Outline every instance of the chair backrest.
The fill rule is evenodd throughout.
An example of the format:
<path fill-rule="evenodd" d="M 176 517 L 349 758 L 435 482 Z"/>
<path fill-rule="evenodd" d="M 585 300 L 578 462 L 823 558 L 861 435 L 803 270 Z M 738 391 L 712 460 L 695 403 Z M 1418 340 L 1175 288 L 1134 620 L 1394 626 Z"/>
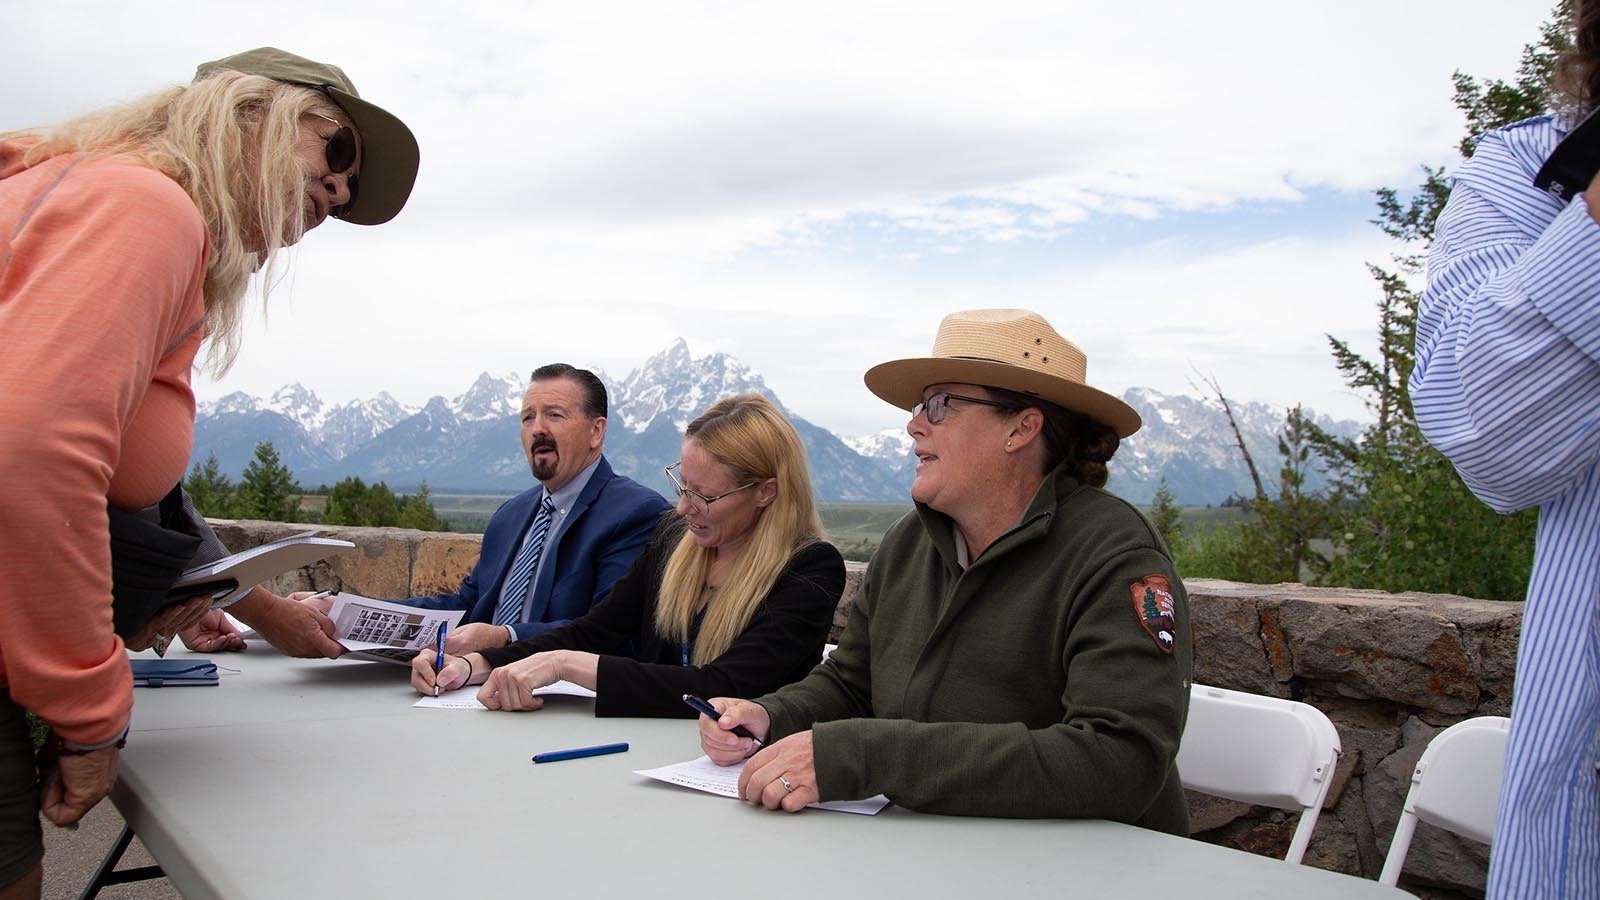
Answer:
<path fill-rule="evenodd" d="M 1414 768 L 1405 803 L 1379 881 L 1391 885 L 1397 883 L 1418 819 L 1485 843 L 1491 840 L 1505 757 L 1509 718 L 1494 715 L 1462 720 L 1436 735 L 1429 743 Z"/>
<path fill-rule="evenodd" d="M 1188 720 L 1176 760 L 1185 788 L 1246 803 L 1302 812 L 1301 818 L 1285 859 L 1295 864 L 1301 861 L 1330 786 L 1341 749 L 1339 736 L 1331 721 L 1321 711 L 1305 703 L 1196 684 L 1192 686 Z"/>

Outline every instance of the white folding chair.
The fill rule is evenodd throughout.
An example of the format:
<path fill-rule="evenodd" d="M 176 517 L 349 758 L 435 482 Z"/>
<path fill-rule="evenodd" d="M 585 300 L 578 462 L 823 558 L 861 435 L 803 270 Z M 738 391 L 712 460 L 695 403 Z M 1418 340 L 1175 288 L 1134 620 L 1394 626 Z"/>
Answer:
<path fill-rule="evenodd" d="M 1396 885 L 1419 819 L 1485 843 L 1491 840 L 1505 756 L 1509 719 L 1498 715 L 1466 719 L 1443 730 L 1430 741 L 1414 768 L 1408 793 L 1379 880 L 1383 884 Z"/>
<path fill-rule="evenodd" d="M 1301 811 L 1301 817 L 1284 860 L 1297 864 L 1302 860 L 1329 789 L 1341 749 L 1340 737 L 1331 721 L 1321 711 L 1305 703 L 1195 684 L 1191 689 L 1189 714 L 1176 761 L 1186 789 L 1255 805 Z"/>

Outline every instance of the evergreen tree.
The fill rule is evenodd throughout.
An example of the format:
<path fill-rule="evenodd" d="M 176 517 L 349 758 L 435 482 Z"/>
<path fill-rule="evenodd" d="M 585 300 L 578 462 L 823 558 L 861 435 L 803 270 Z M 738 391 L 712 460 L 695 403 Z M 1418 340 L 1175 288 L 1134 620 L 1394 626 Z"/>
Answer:
<path fill-rule="evenodd" d="M 366 510 L 367 487 L 362 479 L 352 476 L 341 480 L 329 490 L 327 503 L 323 517 L 324 523 L 335 525 L 362 525 Z"/>
<path fill-rule="evenodd" d="M 1379 190 L 1377 226 L 1403 245 L 1390 268 L 1368 266 L 1380 287 L 1378 361 L 1367 361 L 1330 336 L 1335 360 L 1348 385 L 1366 393 L 1377 420 L 1356 440 L 1341 440 L 1314 429 L 1310 439 L 1334 476 L 1329 507 L 1338 552 L 1320 566 L 1323 581 L 1354 587 L 1451 592 L 1492 599 L 1523 599 L 1531 567 L 1536 511 L 1502 517 L 1473 497 L 1447 459 L 1427 443 L 1416 424 L 1407 383 L 1415 364 L 1414 347 L 1419 294 L 1409 286 L 1422 279 L 1426 250 L 1450 192 L 1442 169 L 1424 168 L 1425 180 L 1408 202 L 1402 203 L 1394 189 Z M 1542 29 L 1539 43 L 1525 47 L 1515 82 L 1495 80 L 1483 84 L 1459 71 L 1454 73 L 1455 103 L 1468 119 L 1469 133 L 1459 146 L 1464 156 L 1472 155 L 1474 135 L 1545 111 L 1552 103 L 1551 81 L 1557 56 L 1570 46 L 1571 0 L 1563 0 Z"/>
<path fill-rule="evenodd" d="M 1184 528 L 1181 509 L 1176 503 L 1167 480 L 1163 474 L 1152 499 L 1149 520 L 1174 554 L 1183 543 L 1184 535 Z"/>
<path fill-rule="evenodd" d="M 1285 461 L 1278 498 L 1266 498 L 1257 477 L 1256 523 L 1204 533 L 1179 557 L 1180 572 L 1249 581 L 1272 581 L 1302 577 L 1306 567 L 1322 582 L 1343 586 L 1458 593 L 1490 599 L 1522 599 L 1530 572 L 1536 511 L 1501 517 L 1472 495 L 1446 458 L 1426 442 L 1415 421 L 1407 383 L 1415 364 L 1414 348 L 1419 295 L 1411 286 L 1424 278 L 1425 255 L 1450 192 L 1444 170 L 1424 167 L 1425 180 L 1407 201 L 1388 187 L 1377 192 L 1378 216 L 1373 223 L 1402 245 L 1388 266 L 1368 265 L 1379 288 L 1377 358 L 1369 360 L 1329 335 L 1332 354 L 1346 384 L 1364 395 L 1375 421 L 1355 440 L 1337 438 L 1306 420 L 1297 409 L 1290 412 L 1278 447 Z M 1458 71 L 1454 74 L 1455 104 L 1468 117 L 1469 137 L 1460 144 L 1464 156 L 1474 152 L 1471 136 L 1545 111 L 1552 102 L 1551 78 L 1558 55 L 1570 46 L 1571 0 L 1562 0 L 1535 45 L 1525 47 L 1516 80 L 1480 82 Z M 1309 450 L 1329 470 L 1331 482 L 1321 497 L 1300 492 Z M 1336 550 L 1327 556 L 1312 552 L 1312 539 L 1326 532 Z"/>
<path fill-rule="evenodd" d="M 1327 562 L 1326 557 L 1314 549 L 1312 541 L 1325 535 L 1328 515 L 1328 502 L 1325 496 L 1305 493 L 1304 486 L 1313 448 L 1312 438 L 1315 427 L 1298 404 L 1287 413 L 1284 429 L 1280 433 L 1277 446 L 1282 461 L 1276 499 L 1258 495 L 1255 506 L 1261 540 L 1256 544 L 1262 565 L 1275 582 L 1303 581 Z"/>
<path fill-rule="evenodd" d="M 204 463 L 196 463 L 190 474 L 183 482 L 183 487 L 202 516 L 217 518 L 234 518 L 237 504 L 236 489 L 230 478 L 221 473 L 219 461 L 212 452 Z"/>
<path fill-rule="evenodd" d="M 429 489 L 426 482 L 421 482 L 417 493 L 407 496 L 400 504 L 397 523 L 399 527 L 427 531 L 443 531 L 443 523 L 439 518 L 431 502 Z"/>
<path fill-rule="evenodd" d="M 295 483 L 291 472 L 280 460 L 271 442 L 264 441 L 257 444 L 253 460 L 245 467 L 238 491 L 238 513 L 240 517 L 286 522 L 296 522 L 301 491 Z"/>
<path fill-rule="evenodd" d="M 383 481 L 368 486 L 359 477 L 347 477 L 335 485 L 329 493 L 327 509 L 324 515 L 324 523 L 354 526 L 394 526 L 398 524 L 400 515 L 399 506 L 393 494 Z"/>

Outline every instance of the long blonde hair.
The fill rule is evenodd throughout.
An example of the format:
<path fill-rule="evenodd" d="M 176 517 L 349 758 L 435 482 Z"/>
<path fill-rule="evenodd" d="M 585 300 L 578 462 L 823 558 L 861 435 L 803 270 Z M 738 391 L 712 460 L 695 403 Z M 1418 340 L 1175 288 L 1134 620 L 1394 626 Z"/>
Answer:
<path fill-rule="evenodd" d="M 277 277 L 278 251 L 303 236 L 305 183 L 310 176 L 296 155 L 302 117 L 313 112 L 335 117 L 341 113 L 331 99 L 317 91 L 260 76 L 224 71 L 187 85 L 178 86 L 55 125 L 0 134 L 0 140 L 36 140 L 22 155 L 27 167 L 68 152 L 128 158 L 158 170 L 178 183 L 196 205 L 206 226 L 211 245 L 204 285 L 204 321 L 208 344 L 207 368 L 218 376 L 230 367 L 237 353 L 243 303 L 252 274 L 261 268 L 260 292 L 264 301 Z"/>
<path fill-rule="evenodd" d="M 739 484 L 777 479 L 776 498 L 761 511 L 751 534 L 714 598 L 708 603 L 692 656 L 694 665 L 705 665 L 722 654 L 745 628 L 795 552 L 822 537 L 821 523 L 816 511 L 804 447 L 793 425 L 774 404 L 758 394 L 746 393 L 719 400 L 687 427 L 685 436 L 719 462 L 730 468 Z M 686 643 L 715 552 L 699 546 L 686 531 L 669 558 L 663 574 L 655 625 L 658 634 L 667 639 Z"/>

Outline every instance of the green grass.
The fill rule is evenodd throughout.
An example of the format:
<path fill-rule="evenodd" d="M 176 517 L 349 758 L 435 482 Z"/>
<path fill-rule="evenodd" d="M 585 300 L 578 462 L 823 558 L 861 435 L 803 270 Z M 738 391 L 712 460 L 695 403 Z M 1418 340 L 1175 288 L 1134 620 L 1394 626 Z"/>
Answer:
<path fill-rule="evenodd" d="M 818 503 L 818 511 L 829 539 L 848 560 L 868 561 L 890 525 L 912 510 L 911 504 L 890 504 Z"/>
<path fill-rule="evenodd" d="M 1186 534 L 1195 534 L 1202 531 L 1208 531 L 1220 525 L 1225 525 L 1246 520 L 1253 514 L 1239 507 L 1182 507 L 1181 512 L 1181 520 Z"/>
<path fill-rule="evenodd" d="M 824 503 L 817 506 L 825 528 L 831 539 L 838 541 L 850 541 L 869 540 L 875 545 L 889 527 L 913 508 L 910 504 L 890 504 Z"/>
<path fill-rule="evenodd" d="M 829 538 L 848 559 L 863 561 L 868 559 L 889 527 L 913 508 L 908 504 L 841 503 L 822 503 L 817 506 Z M 491 514 L 511 495 L 455 494 L 432 494 L 431 499 L 437 513 L 451 531 L 481 534 Z M 1236 507 L 1185 507 L 1182 511 L 1186 532 L 1190 534 L 1211 529 L 1219 525 L 1244 519 L 1249 513 Z"/>
<path fill-rule="evenodd" d="M 888 527 L 911 509 L 910 504 L 819 504 L 819 513 L 830 539 L 851 559 L 867 559 Z M 451 494 L 432 494 L 430 499 L 438 516 L 447 523 L 448 530 L 469 533 L 482 533 L 491 514 L 511 495 Z"/>
<path fill-rule="evenodd" d="M 448 531 L 464 533 L 482 533 L 493 513 L 512 495 L 485 494 L 444 494 L 430 493 L 430 500 L 436 513 L 444 523 Z"/>
<path fill-rule="evenodd" d="M 910 504 L 842 504 L 819 504 L 819 511 L 830 539 L 844 554 L 847 559 L 864 561 L 869 559 L 883 535 L 892 524 L 913 509 Z M 1224 525 L 1246 520 L 1251 514 L 1237 507 L 1183 507 L 1182 520 L 1186 534 L 1192 535 Z"/>

